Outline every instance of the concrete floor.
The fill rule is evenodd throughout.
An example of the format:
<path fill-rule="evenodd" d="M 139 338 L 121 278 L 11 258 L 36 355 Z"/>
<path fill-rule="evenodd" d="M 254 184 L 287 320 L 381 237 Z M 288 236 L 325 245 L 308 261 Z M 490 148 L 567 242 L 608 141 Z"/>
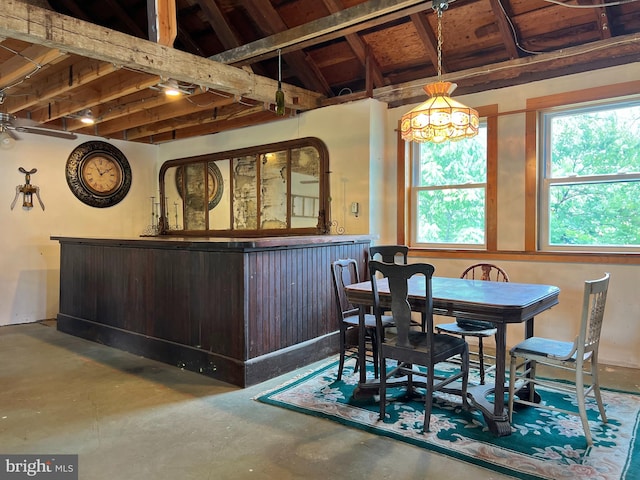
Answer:
<path fill-rule="evenodd" d="M 190 372 L 58 332 L 53 321 L 31 324 L 0 327 L 0 454 L 78 454 L 80 480 L 126 480 L 329 479 L 417 479 L 444 478 L 453 480 L 465 478 L 492 479 L 511 478 L 406 444 L 342 426 L 333 422 L 258 403 L 252 397 L 292 377 L 292 373 L 245 390 Z M 637 391 L 639 378 L 637 369 L 605 368 L 604 377 L 607 386 Z"/>

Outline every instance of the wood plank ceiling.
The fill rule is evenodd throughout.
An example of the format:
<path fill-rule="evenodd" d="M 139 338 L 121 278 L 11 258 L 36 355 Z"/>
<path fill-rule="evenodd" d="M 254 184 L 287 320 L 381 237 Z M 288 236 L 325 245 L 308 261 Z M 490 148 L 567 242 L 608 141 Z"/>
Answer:
<path fill-rule="evenodd" d="M 159 143 L 283 119 L 313 108 L 372 96 L 395 107 L 424 100 L 423 86 L 437 75 L 436 20 L 431 1 L 417 0 L 175 0 L 175 16 L 168 15 L 175 28 L 175 39 L 164 47 L 162 23 L 157 31 L 153 19 L 167 20 L 161 8 L 172 7 L 172 0 L 7 0 L 0 16 L 0 113 L 16 115 L 15 125 L 32 125 L 133 141 Z M 458 83 L 455 95 L 476 92 L 615 65 L 640 61 L 640 0 L 454 0 L 443 15 L 443 79 Z M 275 115 L 274 101 L 280 65 L 287 106 L 284 118 Z M 166 97 L 158 85 L 176 79 L 188 94 L 172 100 Z M 97 122 L 88 128 L 78 120 L 78 113 L 90 107 Z"/>

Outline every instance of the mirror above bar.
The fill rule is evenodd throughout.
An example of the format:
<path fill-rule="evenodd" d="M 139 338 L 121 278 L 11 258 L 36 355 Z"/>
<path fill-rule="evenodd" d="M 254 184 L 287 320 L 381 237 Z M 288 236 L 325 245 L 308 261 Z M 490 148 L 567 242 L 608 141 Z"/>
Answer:
<path fill-rule="evenodd" d="M 160 196 L 156 231 L 160 235 L 185 235 L 239 237 L 325 234 L 329 232 L 329 156 L 325 144 L 317 138 L 307 138 L 167 161 L 161 167 L 159 176 Z"/>

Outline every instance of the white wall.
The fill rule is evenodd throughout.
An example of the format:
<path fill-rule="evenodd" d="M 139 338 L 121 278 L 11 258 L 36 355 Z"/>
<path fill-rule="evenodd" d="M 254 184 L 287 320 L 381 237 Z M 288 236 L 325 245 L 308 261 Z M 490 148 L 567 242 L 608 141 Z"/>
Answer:
<path fill-rule="evenodd" d="M 317 137 L 325 143 L 329 151 L 330 173 L 331 219 L 337 223 L 332 229 L 333 234 L 338 229 L 345 234 L 365 234 L 369 232 L 369 181 L 371 158 L 375 158 L 379 164 L 383 165 L 384 138 L 383 131 L 380 125 L 384 125 L 386 106 L 376 101 L 369 100 L 318 109 L 259 127 L 250 127 L 205 137 L 171 142 L 161 147 L 160 158 L 161 162 L 179 158 L 307 137 Z M 372 149 L 370 131 L 372 123 L 376 124 L 379 139 Z M 350 212 L 351 202 L 359 202 L 361 211 L 357 217 Z"/>
<path fill-rule="evenodd" d="M 73 196 L 66 183 L 64 168 L 67 159 L 74 147 L 95 137 L 86 137 L 73 141 L 23 134 L 25 140 L 18 142 L 13 150 L 0 151 L 0 192 L 4 192 L 4 208 L 0 203 L 0 221 L 3 225 L 3 247 L 0 256 L 0 325 L 34 321 L 56 317 L 58 306 L 59 245 L 49 236 L 139 236 L 150 219 L 150 197 L 157 194 L 157 173 L 161 164 L 167 160 L 311 136 L 320 138 L 327 145 L 330 155 L 332 210 L 331 218 L 345 234 L 378 234 L 378 243 L 396 243 L 396 130 L 398 120 L 409 107 L 387 110 L 385 105 L 372 99 L 315 110 L 269 124 L 156 146 L 110 141 L 124 152 L 132 166 L 133 181 L 130 193 L 119 205 L 106 209 L 96 209 L 83 204 Z M 537 334 L 572 339 L 578 319 L 582 282 L 608 271 L 612 276 L 601 350 L 603 362 L 640 368 L 640 355 L 636 347 L 640 342 L 640 297 L 636 293 L 640 270 L 635 266 L 595 264 L 501 262 L 514 281 L 548 283 L 561 287 L 560 304 L 536 319 Z M 524 242 L 524 114 L 500 117 L 499 125 L 498 246 L 504 250 L 522 250 Z M 640 66 L 636 64 L 457 98 L 473 107 L 497 103 L 502 112 L 525 108 L 526 98 L 637 79 Z M 24 183 L 24 176 L 17 171 L 19 166 L 38 169 L 31 182 L 40 186 L 46 212 L 35 206 L 32 210 L 9 209 L 17 185 Z M 457 276 L 471 261 L 432 259 L 438 275 Z M 509 327 L 508 343 L 513 344 L 522 337 L 521 326 Z M 360 202 L 361 212 L 357 218 L 349 212 L 351 202 Z"/>
<path fill-rule="evenodd" d="M 72 141 L 24 133 L 19 133 L 21 139 L 9 150 L 0 150 L 0 221 L 3 239 L 0 257 L 0 325 L 31 322 L 54 317 L 58 314 L 60 249 L 58 242 L 50 240 L 50 236 L 137 236 L 142 233 L 150 215 L 150 197 L 157 188 L 157 147 L 126 142 L 109 141 L 124 153 L 131 165 L 132 183 L 130 191 L 120 204 L 107 208 L 94 208 L 81 203 L 71 192 L 66 182 L 65 164 L 73 149 L 82 143 L 97 138 L 84 136 Z M 9 209 L 17 186 L 25 184 L 25 176 L 17 170 L 20 166 L 28 171 L 36 167 L 37 172 L 31 176 L 31 183 L 40 187 L 40 195 L 45 206 L 44 212 L 34 196 L 34 207 L 27 210 L 22 207 L 22 194 L 17 201 L 14 210 Z"/>
<path fill-rule="evenodd" d="M 139 237 L 151 222 L 151 196 L 158 197 L 158 173 L 160 165 L 166 160 L 310 136 L 321 138 L 328 146 L 331 168 L 332 219 L 338 222 L 333 231 L 338 228 L 345 234 L 367 233 L 369 229 L 368 215 L 369 133 L 372 102 L 359 102 L 317 110 L 266 125 L 155 146 L 120 141 L 106 140 L 120 149 L 128 159 L 132 170 L 132 185 L 129 193 L 120 204 L 102 209 L 90 207 L 80 202 L 71 192 L 65 179 L 65 164 L 72 150 L 85 141 L 101 139 L 84 135 L 73 141 L 22 133 L 12 150 L 0 150 L 0 192 L 4 192 L 4 209 L 0 203 L 0 221 L 4 227 L 3 246 L 0 256 L 0 326 L 37 321 L 57 317 L 59 301 L 59 273 L 60 255 L 59 242 L 50 240 L 50 236 L 77 237 Z M 17 170 L 21 166 L 28 170 L 38 168 L 30 183 L 40 186 L 45 212 L 36 204 L 31 210 L 21 209 L 22 197 L 13 212 L 9 207 L 15 194 L 15 186 L 24 184 L 24 175 Z M 360 203 L 362 211 L 357 218 L 345 207 L 355 201 Z"/>

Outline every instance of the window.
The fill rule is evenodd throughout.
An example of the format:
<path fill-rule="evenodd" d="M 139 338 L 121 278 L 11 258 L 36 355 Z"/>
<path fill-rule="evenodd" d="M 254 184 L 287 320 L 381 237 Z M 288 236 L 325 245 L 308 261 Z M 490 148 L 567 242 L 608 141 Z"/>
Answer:
<path fill-rule="evenodd" d="M 439 248 L 486 248 L 487 244 L 488 154 L 488 134 L 487 123 L 482 121 L 478 135 L 473 138 L 439 144 L 422 143 L 413 145 L 411 208 L 412 214 L 412 245 Z"/>
<path fill-rule="evenodd" d="M 640 150 L 640 102 L 632 103 L 626 102 L 596 107 L 543 111 L 540 116 L 542 129 L 541 146 L 542 157 L 540 172 L 540 246 L 542 250 L 582 250 L 595 251 L 640 250 Z"/>

